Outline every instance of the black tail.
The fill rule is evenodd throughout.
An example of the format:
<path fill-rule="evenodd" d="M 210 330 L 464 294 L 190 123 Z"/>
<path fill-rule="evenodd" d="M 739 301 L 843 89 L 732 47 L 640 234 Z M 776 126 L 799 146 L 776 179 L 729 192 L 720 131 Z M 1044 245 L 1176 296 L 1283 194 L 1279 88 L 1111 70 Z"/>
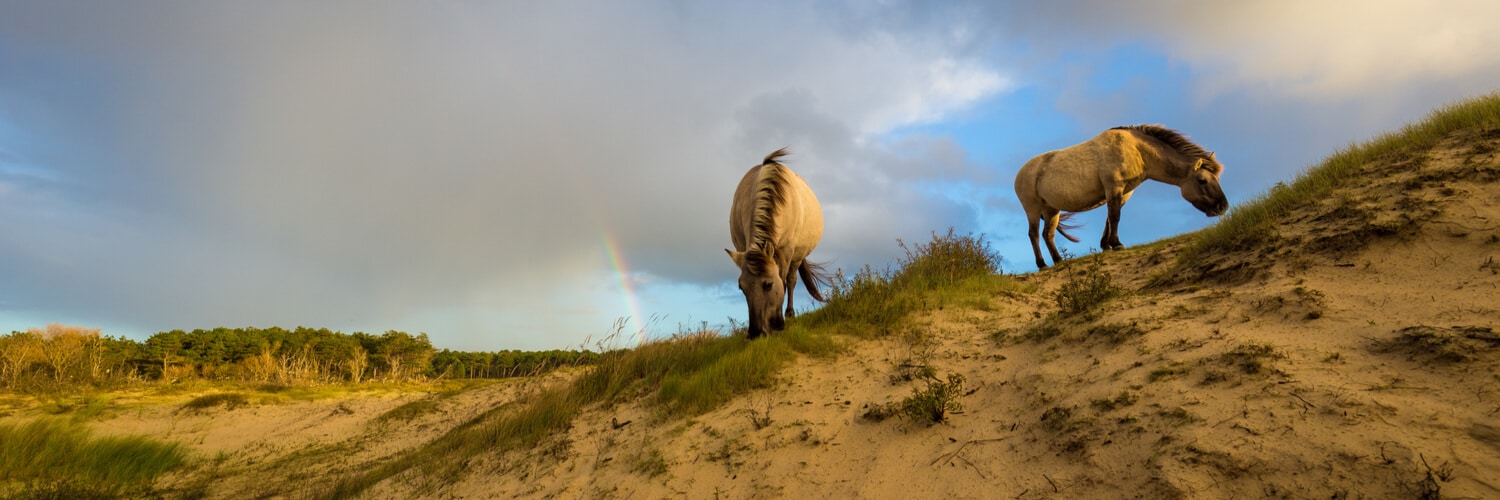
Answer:
<path fill-rule="evenodd" d="M 1067 230 L 1079 229 L 1084 225 L 1080 223 L 1076 224 L 1068 223 L 1075 214 L 1070 212 L 1063 212 L 1059 219 L 1059 224 L 1057 228 L 1057 232 L 1069 240 L 1076 243 L 1080 242 L 1079 239 L 1069 234 Z"/>
<path fill-rule="evenodd" d="M 804 260 L 798 270 L 800 276 L 805 285 L 806 290 L 811 297 L 821 302 L 826 302 L 826 300 L 821 294 L 819 288 L 820 285 L 825 287 L 831 285 L 831 277 L 827 272 L 824 264 L 814 263 L 808 260 Z"/>

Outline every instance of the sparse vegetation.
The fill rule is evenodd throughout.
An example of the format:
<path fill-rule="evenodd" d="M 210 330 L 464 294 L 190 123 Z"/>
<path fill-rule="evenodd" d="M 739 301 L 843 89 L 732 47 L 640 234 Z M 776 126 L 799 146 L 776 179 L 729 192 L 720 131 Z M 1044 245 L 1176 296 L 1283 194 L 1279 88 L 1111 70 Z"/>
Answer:
<path fill-rule="evenodd" d="M 1059 308 L 1059 314 L 1070 315 L 1088 313 L 1094 311 L 1105 302 L 1122 294 L 1123 290 L 1115 285 L 1111 274 L 1102 269 L 1102 257 L 1096 255 L 1090 262 L 1088 267 L 1080 273 L 1069 275 L 1069 279 L 1052 295 Z"/>
<path fill-rule="evenodd" d="M 655 478 L 665 474 L 669 471 L 669 466 L 660 451 L 654 447 L 641 453 L 633 458 L 632 471 L 646 476 L 651 478 Z"/>
<path fill-rule="evenodd" d="M 1244 375 L 1255 375 L 1274 371 L 1269 366 L 1267 362 L 1285 357 L 1270 344 L 1245 343 L 1237 346 L 1233 349 L 1214 358 L 1216 363 L 1237 368 Z"/>
<path fill-rule="evenodd" d="M 1456 326 L 1449 328 L 1440 328 L 1420 325 L 1398 329 L 1396 338 L 1376 343 L 1376 349 L 1381 352 L 1397 352 L 1406 354 L 1410 360 L 1419 361 L 1427 364 L 1436 363 L 1452 364 L 1471 361 L 1479 353 L 1500 348 L 1500 336 L 1492 328 L 1484 326 Z"/>
<path fill-rule="evenodd" d="M 913 389 L 913 395 L 903 400 L 898 406 L 899 414 L 912 421 L 928 425 L 944 422 L 949 412 L 962 411 L 962 405 L 959 399 L 963 394 L 964 377 L 960 374 L 953 373 L 948 375 L 946 383 L 935 378 L 928 381 L 924 389 Z"/>
<path fill-rule="evenodd" d="M 1121 392 L 1112 399 L 1103 398 L 1094 400 L 1090 403 L 1092 407 L 1102 412 L 1106 412 L 1133 405 L 1139 400 L 1139 395 L 1133 392 L 1127 390 Z"/>
<path fill-rule="evenodd" d="M 1266 193 L 1236 206 L 1216 224 L 1197 233 L 1191 243 L 1180 252 L 1175 269 L 1167 275 L 1178 275 L 1208 256 L 1274 244 L 1277 240 L 1276 226 L 1291 210 L 1309 205 L 1329 195 L 1334 189 L 1365 178 L 1354 173 L 1369 164 L 1413 155 L 1431 148 L 1447 135 L 1463 129 L 1500 126 L 1500 93 L 1494 93 L 1451 105 L 1435 111 L 1422 121 L 1338 151 L 1302 174 L 1290 185 L 1278 184 Z"/>
<path fill-rule="evenodd" d="M 426 397 L 407 402 L 383 413 L 374 419 L 375 423 L 407 422 L 437 410 L 437 402 L 435 398 L 431 397 Z"/>
<path fill-rule="evenodd" d="M 244 394 L 236 393 L 215 393 L 194 398 L 181 406 L 179 411 L 200 411 L 219 406 L 224 406 L 226 410 L 232 410 L 250 404 L 247 398 Z"/>
<path fill-rule="evenodd" d="M 1128 323 L 1108 323 L 1096 325 L 1089 328 L 1088 333 L 1088 337 L 1103 339 L 1112 344 L 1120 344 L 1134 338 L 1140 337 L 1146 333 L 1135 321 Z"/>

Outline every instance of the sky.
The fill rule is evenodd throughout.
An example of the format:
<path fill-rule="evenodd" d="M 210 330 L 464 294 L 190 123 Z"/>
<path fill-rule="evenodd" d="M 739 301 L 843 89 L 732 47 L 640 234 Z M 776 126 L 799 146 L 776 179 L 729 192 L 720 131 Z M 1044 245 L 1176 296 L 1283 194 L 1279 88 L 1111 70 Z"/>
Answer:
<path fill-rule="evenodd" d="M 579 348 L 619 330 L 632 339 L 746 320 L 735 268 L 727 256 L 729 200 L 740 177 L 770 151 L 789 146 L 788 165 L 807 180 L 822 204 L 827 228 L 812 258 L 846 270 L 889 267 L 902 252 L 896 241 L 925 242 L 935 230 L 984 235 L 1009 273 L 1034 272 L 1025 221 L 1012 188 L 1015 171 L 1032 156 L 1087 140 L 1109 127 L 1155 122 L 1180 131 L 1218 155 L 1231 207 L 1295 176 L 1338 149 L 1420 119 L 1435 107 L 1500 90 L 1500 3 L 1486 1 L 998 2 L 424 1 L 56 2 L 0 0 L 0 333 L 63 322 L 140 340 L 158 331 L 221 327 L 307 326 L 345 331 L 427 333 L 436 347 L 467 350 Z M 1181 199 L 1174 186 L 1147 182 L 1124 209 L 1119 234 L 1128 247 L 1213 224 Z M 1085 255 L 1097 246 L 1104 210 L 1083 214 L 1082 243 L 1058 242 L 1071 253 Z M 815 306 L 799 291 L 798 309 Z"/>

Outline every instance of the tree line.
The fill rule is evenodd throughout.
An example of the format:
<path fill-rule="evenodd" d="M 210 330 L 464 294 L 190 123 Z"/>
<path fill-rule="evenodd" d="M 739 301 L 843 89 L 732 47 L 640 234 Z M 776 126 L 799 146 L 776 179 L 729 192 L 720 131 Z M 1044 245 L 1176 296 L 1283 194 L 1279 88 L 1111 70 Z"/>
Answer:
<path fill-rule="evenodd" d="M 585 350 L 467 352 L 435 349 L 426 334 L 389 331 L 378 335 L 361 332 L 343 333 L 321 328 L 226 328 L 162 331 L 141 342 L 126 338 L 101 335 L 99 330 L 55 324 L 0 336 L 0 389 L 22 392 L 46 392 L 78 386 L 104 387 L 138 381 L 173 381 L 193 378 L 287 384 L 352 383 L 440 378 L 499 378 L 532 375 L 562 366 L 592 363 L 598 354 Z"/>

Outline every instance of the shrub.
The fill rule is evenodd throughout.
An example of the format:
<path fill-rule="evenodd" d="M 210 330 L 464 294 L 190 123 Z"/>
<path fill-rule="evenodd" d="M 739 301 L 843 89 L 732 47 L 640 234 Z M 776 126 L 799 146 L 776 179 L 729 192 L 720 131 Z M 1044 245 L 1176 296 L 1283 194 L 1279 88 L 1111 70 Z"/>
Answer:
<path fill-rule="evenodd" d="M 1074 314 L 1090 312 L 1105 302 L 1123 293 L 1123 289 L 1114 285 L 1112 275 L 1102 269 L 1102 259 L 1096 256 L 1083 273 L 1070 275 L 1069 279 L 1053 294 L 1061 314 Z"/>
<path fill-rule="evenodd" d="M 948 412 L 962 411 L 962 405 L 959 399 L 963 394 L 962 389 L 964 378 L 961 374 L 948 374 L 947 383 L 934 379 L 929 381 L 925 389 L 914 389 L 912 396 L 905 399 L 898 406 L 901 415 L 911 420 L 923 423 L 930 426 L 944 421 Z"/>
<path fill-rule="evenodd" d="M 918 288 L 935 288 L 950 287 L 972 277 L 992 275 L 1000 271 L 1001 256 L 993 251 L 983 237 L 970 234 L 956 235 L 952 227 L 942 236 L 933 231 L 931 241 L 908 246 L 901 239 L 896 240 L 906 254 L 900 263 L 900 270 L 893 279 L 901 285 Z"/>

